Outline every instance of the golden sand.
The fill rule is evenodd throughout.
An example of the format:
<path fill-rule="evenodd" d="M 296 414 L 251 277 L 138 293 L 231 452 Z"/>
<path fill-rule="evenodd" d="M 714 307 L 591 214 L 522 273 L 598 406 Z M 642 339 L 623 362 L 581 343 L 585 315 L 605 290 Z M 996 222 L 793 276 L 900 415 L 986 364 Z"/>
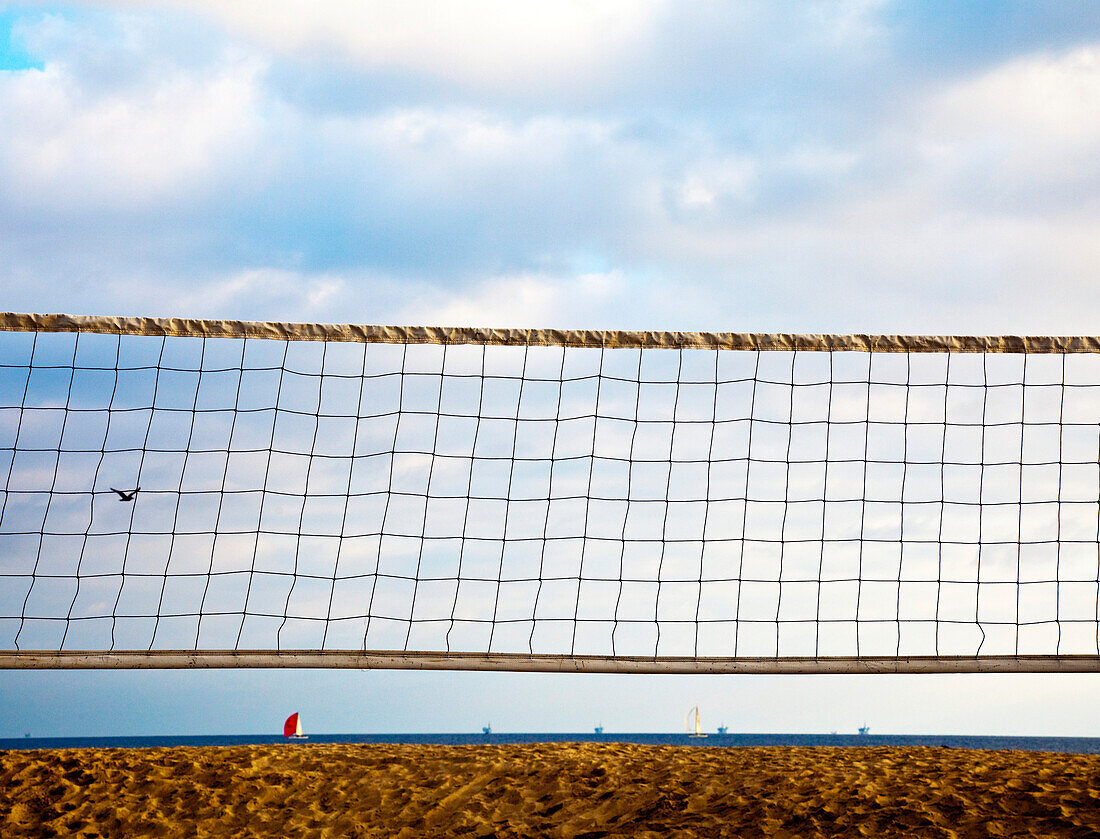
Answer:
<path fill-rule="evenodd" d="M 208 837 L 565 837 L 577 839 L 617 836 L 737 837 L 886 836 L 951 837 L 1094 837 L 1100 834 L 1100 756 L 923 748 L 712 748 L 595 744 L 546 744 L 495 746 L 295 745 L 266 746 L 0 751 L 0 835 L 15 837 L 191 836 Z"/>

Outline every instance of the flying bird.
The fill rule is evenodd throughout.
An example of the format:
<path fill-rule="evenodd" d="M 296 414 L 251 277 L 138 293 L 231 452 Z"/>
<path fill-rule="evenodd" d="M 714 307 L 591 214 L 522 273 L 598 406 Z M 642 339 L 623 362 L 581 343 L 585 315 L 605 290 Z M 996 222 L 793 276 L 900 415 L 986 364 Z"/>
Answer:
<path fill-rule="evenodd" d="M 140 485 L 133 490 L 128 492 L 127 492 L 111 487 L 110 489 L 117 494 L 118 494 L 120 502 L 133 502 L 137 493 L 140 489 Z"/>

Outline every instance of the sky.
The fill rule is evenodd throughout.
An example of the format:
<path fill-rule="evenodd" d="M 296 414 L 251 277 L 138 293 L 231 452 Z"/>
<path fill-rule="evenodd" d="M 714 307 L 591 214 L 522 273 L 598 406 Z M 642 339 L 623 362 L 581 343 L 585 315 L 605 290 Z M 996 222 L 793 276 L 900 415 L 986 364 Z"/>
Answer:
<path fill-rule="evenodd" d="M 593 2 L 181 3 L 2 4 L 0 15 L 0 307 L 12 311 L 369 323 L 777 332 L 965 334 L 1094 334 L 1100 308 L 1095 268 L 1100 262 L 1100 10 L 1090 2 L 833 3 Z M 1090 710 L 1100 685 L 1098 676 L 802 677 L 634 677 L 448 673 L 238 672 L 22 673 L 0 672 L 0 736 L 274 731 L 291 703 L 316 731 L 364 731 L 568 730 L 677 730 L 688 707 L 701 705 L 706 723 L 744 731 L 850 731 L 865 723 L 878 732 L 1100 735 Z"/>

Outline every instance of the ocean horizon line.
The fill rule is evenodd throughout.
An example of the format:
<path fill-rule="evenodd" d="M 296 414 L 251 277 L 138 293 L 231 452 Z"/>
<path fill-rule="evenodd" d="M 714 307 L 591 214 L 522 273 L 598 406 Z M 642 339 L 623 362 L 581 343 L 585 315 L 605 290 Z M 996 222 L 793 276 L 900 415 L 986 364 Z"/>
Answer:
<path fill-rule="evenodd" d="M 0 750 L 87 748 L 151 748 L 197 746 L 297 745 L 350 744 L 471 745 L 514 745 L 564 742 L 712 747 L 792 746 L 827 747 L 891 746 L 1064 752 L 1083 754 L 1100 754 L 1100 736 L 1065 736 L 854 733 L 803 734 L 785 733 L 707 733 L 701 737 L 683 733 L 661 732 L 493 732 L 383 733 L 307 733 L 304 739 L 287 739 L 281 733 L 131 735 L 29 736 L 0 738 Z"/>

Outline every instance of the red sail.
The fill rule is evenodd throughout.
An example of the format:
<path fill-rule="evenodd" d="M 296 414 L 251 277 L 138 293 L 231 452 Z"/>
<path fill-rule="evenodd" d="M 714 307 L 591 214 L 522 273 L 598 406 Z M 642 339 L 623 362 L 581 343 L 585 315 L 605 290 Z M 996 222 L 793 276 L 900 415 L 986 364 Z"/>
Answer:
<path fill-rule="evenodd" d="M 299 714 L 295 712 L 288 717 L 284 724 L 284 729 L 283 731 L 284 737 L 290 737 L 296 734 Z"/>

